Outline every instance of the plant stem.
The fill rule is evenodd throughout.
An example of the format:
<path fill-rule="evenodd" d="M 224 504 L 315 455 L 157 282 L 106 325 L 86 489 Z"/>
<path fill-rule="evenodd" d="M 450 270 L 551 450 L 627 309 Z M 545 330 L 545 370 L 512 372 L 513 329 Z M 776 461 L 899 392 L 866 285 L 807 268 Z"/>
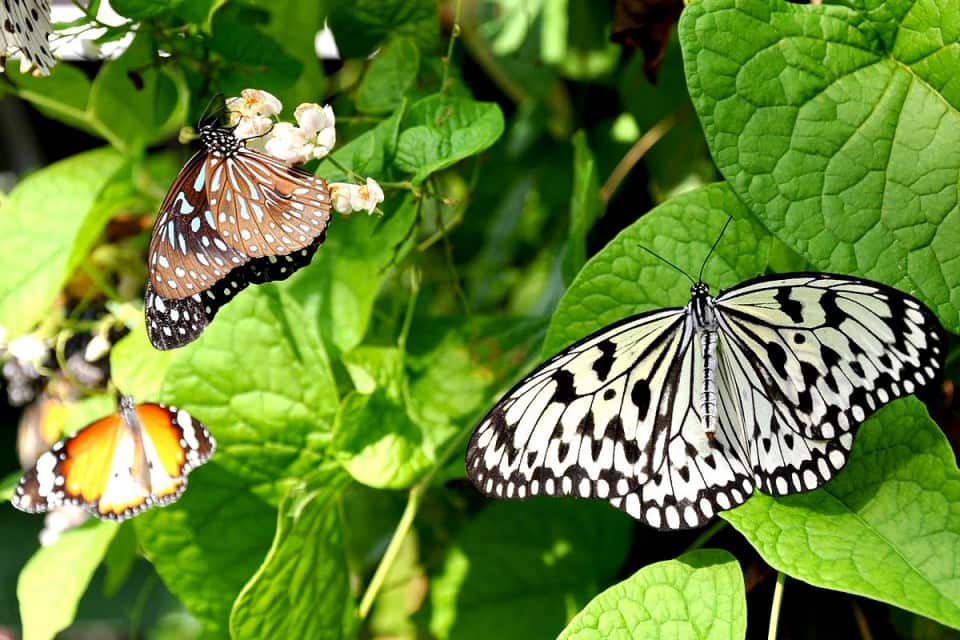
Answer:
<path fill-rule="evenodd" d="M 460 34 L 461 30 L 460 22 L 461 18 L 462 0 L 455 0 L 454 7 L 454 17 L 447 49 L 446 55 L 443 59 L 443 75 L 440 89 L 441 93 L 446 93 L 449 77 L 449 70 L 455 41 Z"/>
<path fill-rule="evenodd" d="M 401 549 L 403 543 L 415 519 L 423 493 L 428 485 L 422 481 L 410 489 L 407 503 L 393 536 L 361 600 L 359 607 L 359 615 L 361 620 L 365 619 L 368 615 L 388 573 Z"/>
<path fill-rule="evenodd" d="M 692 551 L 700 548 L 728 525 L 725 520 L 719 520 L 701 534 L 700 534 L 688 548 L 687 551 Z"/>
<path fill-rule="evenodd" d="M 777 636 L 777 630 L 784 589 L 786 574 L 778 571 L 771 609 L 770 619 L 768 629 L 768 640 L 775 640 Z"/>

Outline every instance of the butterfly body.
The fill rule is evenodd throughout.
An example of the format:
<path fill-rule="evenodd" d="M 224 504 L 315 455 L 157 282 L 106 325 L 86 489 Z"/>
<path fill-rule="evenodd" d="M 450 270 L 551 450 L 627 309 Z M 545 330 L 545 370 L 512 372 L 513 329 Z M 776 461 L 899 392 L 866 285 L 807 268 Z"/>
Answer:
<path fill-rule="evenodd" d="M 158 350 L 181 347 L 199 336 L 219 309 L 248 285 L 284 279 L 309 262 L 317 247 L 323 242 L 330 217 L 330 196 L 325 180 L 248 148 L 231 130 L 215 125 L 202 125 L 199 130 L 202 149 L 191 157 L 175 180 L 160 209 L 148 252 L 149 275 L 145 295 L 145 309 L 149 339 Z"/>
<path fill-rule="evenodd" d="M 183 410 L 152 403 L 135 405 L 129 397 L 121 398 L 119 412 L 96 421 L 57 443 L 39 458 L 33 467 L 24 474 L 16 488 L 12 502 L 19 509 L 32 513 L 40 512 L 67 505 L 78 506 L 103 519 L 124 520 L 152 506 L 163 506 L 177 500 L 186 488 L 186 476 L 193 469 L 207 461 L 214 451 L 216 443 L 205 427 Z"/>
<path fill-rule="evenodd" d="M 944 334 L 937 318 L 916 299 L 885 285 L 837 274 L 797 273 L 758 277 L 712 297 L 706 285 L 695 283 L 687 306 L 647 312 L 610 325 L 555 355 L 507 393 L 480 423 L 468 446 L 466 472 L 483 493 L 494 497 L 523 498 L 535 495 L 562 495 L 603 499 L 655 528 L 674 529 L 701 526 L 718 512 L 742 504 L 756 488 L 773 496 L 812 490 L 829 481 L 846 463 L 856 427 L 882 405 L 931 381 L 942 366 Z"/>

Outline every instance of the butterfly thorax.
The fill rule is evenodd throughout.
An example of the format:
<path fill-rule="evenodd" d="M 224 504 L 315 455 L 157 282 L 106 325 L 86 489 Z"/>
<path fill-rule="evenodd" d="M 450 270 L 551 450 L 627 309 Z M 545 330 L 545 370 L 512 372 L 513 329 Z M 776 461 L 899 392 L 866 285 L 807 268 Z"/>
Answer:
<path fill-rule="evenodd" d="M 142 435 L 144 427 L 138 415 L 132 397 L 122 396 L 120 402 L 120 413 L 122 421 L 132 432 L 134 436 L 134 452 L 132 464 L 130 469 L 131 477 L 149 492 L 151 488 L 150 474 L 143 443 Z"/>
<path fill-rule="evenodd" d="M 697 342 L 702 350 L 703 374 L 699 408 L 706 436 L 711 439 L 717 428 L 717 387 L 716 383 L 718 322 L 715 308 L 716 300 L 710 295 L 708 285 L 702 282 L 697 282 L 691 288 L 691 299 L 688 308 L 695 335 L 701 339 Z"/>
<path fill-rule="evenodd" d="M 228 157 L 232 156 L 243 146 L 243 142 L 234 136 L 232 130 L 222 127 L 214 125 L 201 125 L 199 129 L 201 142 L 210 153 L 217 157 L 223 156 Z"/>

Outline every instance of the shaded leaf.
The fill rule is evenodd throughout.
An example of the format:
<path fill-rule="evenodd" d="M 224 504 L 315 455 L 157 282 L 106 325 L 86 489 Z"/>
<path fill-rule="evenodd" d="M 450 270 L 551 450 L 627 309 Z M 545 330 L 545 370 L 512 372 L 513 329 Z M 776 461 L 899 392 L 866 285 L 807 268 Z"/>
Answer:
<path fill-rule="evenodd" d="M 656 81 L 658 71 L 665 55 L 673 26 L 677 23 L 684 6 L 683 0 L 616 0 L 614 12 L 614 21 L 611 39 L 626 46 L 642 49 L 644 59 L 644 70 L 648 79 L 652 83 Z"/>

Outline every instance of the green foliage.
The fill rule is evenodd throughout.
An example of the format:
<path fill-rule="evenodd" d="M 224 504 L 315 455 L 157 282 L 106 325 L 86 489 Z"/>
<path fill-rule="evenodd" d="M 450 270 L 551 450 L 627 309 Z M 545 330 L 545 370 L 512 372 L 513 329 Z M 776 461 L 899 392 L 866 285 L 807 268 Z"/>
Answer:
<path fill-rule="evenodd" d="M 960 94 L 948 81 L 956 64 L 939 35 L 942 21 L 956 15 L 949 2 L 883 2 L 883 29 L 892 35 L 885 44 L 874 29 L 874 2 L 863 3 L 863 13 L 843 7 L 805 7 L 774 0 L 705 0 L 692 4 L 679 23 L 689 88 L 719 170 L 747 207 L 769 230 L 821 270 L 857 274 L 913 292 L 938 312 L 946 327 L 960 331 L 960 272 L 944 261 L 960 240 L 957 173 L 960 163 L 953 140 L 960 134 Z"/>
<path fill-rule="evenodd" d="M 721 550 L 700 550 L 687 553 L 676 559 L 648 565 L 626 580 L 615 585 L 594 598 L 570 623 L 557 640 L 590 640 L 595 639 L 628 640 L 635 638 L 670 638 L 683 637 L 716 639 L 744 637 L 746 629 L 746 607 L 742 572 L 735 558 Z"/>
<path fill-rule="evenodd" d="M 47 391 L 68 398 L 63 428 L 69 432 L 113 410 L 116 400 L 105 388 L 87 389 L 65 363 L 73 336 L 120 336 L 109 355 L 111 390 L 183 407 L 209 427 L 218 442 L 213 460 L 192 472 L 183 498 L 122 525 L 89 523 L 34 553 L 16 580 L 21 620 L 4 613 L 7 596 L 0 585 L 0 628 L 22 626 L 24 638 L 51 638 L 72 623 L 129 616 L 130 635 L 149 637 L 365 637 L 520 638 L 745 637 L 747 606 L 762 624 L 768 589 L 746 590 L 738 560 L 721 550 L 682 552 L 690 538 L 635 529 L 630 518 L 602 503 L 541 499 L 487 504 L 464 480 L 463 451 L 470 432 L 502 393 L 544 358 L 616 319 L 689 300 L 690 282 L 664 259 L 695 277 L 719 237 L 702 275 L 714 292 L 768 271 L 829 270 L 881 280 L 923 298 L 951 331 L 960 331 L 960 229 L 957 11 L 952 0 L 849 0 L 807 7 L 778 0 L 695 0 L 685 10 L 654 85 L 647 84 L 643 59 L 610 42 L 614 4 L 577 0 L 481 0 L 471 3 L 406 0 L 307 3 L 115 0 L 111 5 L 131 23 L 110 28 L 98 41 L 115 41 L 137 25 L 132 44 L 118 59 L 79 67 L 62 61 L 48 78 L 25 76 L 10 62 L 1 91 L 108 145 L 74 153 L 55 132 L 51 162 L 0 195 L 0 322 L 9 339 L 31 332 L 58 351 L 42 368 L 58 370 Z M 149 223 L 188 151 L 173 140 L 218 92 L 233 97 L 246 87 L 270 91 L 283 101 L 285 122 L 300 102 L 331 103 L 337 114 L 337 144 L 330 157 L 304 166 L 332 183 L 377 180 L 387 194 L 375 215 L 335 213 L 313 262 L 282 282 L 250 287 L 225 306 L 195 344 L 159 353 L 146 340 L 141 301 Z M 888 603 L 899 610 L 894 627 L 908 630 L 937 622 L 959 629 L 960 477 L 952 450 L 919 399 L 891 403 L 863 426 L 845 471 L 817 492 L 777 499 L 759 494 L 723 517 L 772 567 L 795 580 Z M 343 65 L 322 64 L 313 40 L 325 23 L 334 31 Z M 14 540 L 34 540 L 40 519 L 4 512 Z M 10 499 L 18 478 L 11 455 L 1 474 L 0 497 Z M 91 613 L 85 592 L 104 591 L 112 610 Z M 148 613 L 168 599 L 176 611 L 156 621 Z M 960 371 L 956 345 L 948 358 L 948 378 Z M 923 399 L 939 406 L 933 387 Z"/>

